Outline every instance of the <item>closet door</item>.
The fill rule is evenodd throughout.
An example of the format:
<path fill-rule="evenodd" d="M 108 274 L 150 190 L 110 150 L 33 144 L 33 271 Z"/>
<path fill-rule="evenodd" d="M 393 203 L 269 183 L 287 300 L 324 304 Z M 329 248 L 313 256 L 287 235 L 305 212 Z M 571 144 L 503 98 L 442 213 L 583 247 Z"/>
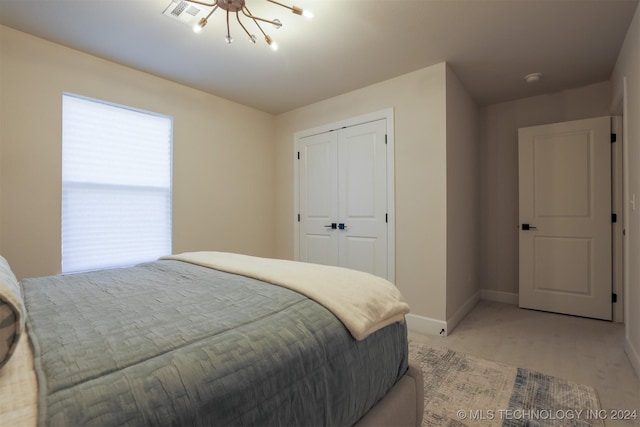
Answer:
<path fill-rule="evenodd" d="M 339 265 L 387 278 L 387 232 L 386 211 L 387 207 L 386 146 L 385 142 L 386 128 L 385 119 L 339 130 L 338 139 L 338 212 L 339 224 L 344 223 L 344 229 L 338 229 L 338 249 Z"/>
<path fill-rule="evenodd" d="M 299 260 L 309 262 L 346 267 L 368 272 L 383 277 L 388 278 L 387 187 L 386 120 L 382 119 L 317 135 L 301 138 L 299 145 L 299 212 L 300 216 L 299 233 Z"/>
<path fill-rule="evenodd" d="M 311 136 L 301 139 L 299 147 L 299 187 L 300 191 L 299 204 L 300 225 L 299 234 L 299 260 L 328 265 L 338 265 L 338 237 L 337 233 L 338 201 L 337 144 L 337 132 L 329 132 Z"/>

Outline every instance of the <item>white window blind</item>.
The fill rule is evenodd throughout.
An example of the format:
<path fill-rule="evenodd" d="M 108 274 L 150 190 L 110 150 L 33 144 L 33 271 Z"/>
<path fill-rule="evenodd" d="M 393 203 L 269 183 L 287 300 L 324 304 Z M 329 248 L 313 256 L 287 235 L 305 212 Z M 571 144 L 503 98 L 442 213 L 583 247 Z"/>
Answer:
<path fill-rule="evenodd" d="M 63 94 L 62 185 L 62 272 L 67 273 L 125 266 L 152 260 L 171 253 L 171 217 L 172 117 L 147 112 L 69 94 Z"/>

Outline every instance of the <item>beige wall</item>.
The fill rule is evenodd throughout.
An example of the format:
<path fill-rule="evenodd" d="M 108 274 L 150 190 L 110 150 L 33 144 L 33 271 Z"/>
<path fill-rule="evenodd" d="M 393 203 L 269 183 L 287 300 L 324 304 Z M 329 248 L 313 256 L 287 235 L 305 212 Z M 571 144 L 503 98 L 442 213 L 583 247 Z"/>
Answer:
<path fill-rule="evenodd" d="M 625 349 L 637 372 L 640 377 L 640 261 L 640 193 L 640 7 L 636 11 L 617 61 L 612 77 L 613 95 L 614 102 L 613 108 L 617 114 L 621 103 L 624 116 L 623 134 L 626 151 L 626 195 L 622 200 L 630 200 L 634 194 L 637 208 L 632 210 L 629 204 L 625 204 L 626 251 L 625 322 L 626 339 Z M 624 89 L 626 84 L 626 94 Z"/>
<path fill-rule="evenodd" d="M 277 116 L 277 148 L 276 169 L 277 173 L 276 230 L 277 257 L 293 259 L 293 133 L 392 107 L 394 111 L 395 145 L 396 283 L 406 299 L 410 301 L 413 314 L 441 320 L 445 320 L 446 278 L 446 114 L 445 109 L 446 67 L 443 63 L 348 93 Z"/>
<path fill-rule="evenodd" d="M 461 308 L 477 299 L 480 288 L 480 169 L 479 109 L 450 67 L 447 67 L 446 88 L 446 111 L 447 179 L 446 183 L 447 193 L 447 256 L 446 319 L 448 320 L 466 313 L 457 314 Z M 455 318 L 454 323 L 460 319 Z"/>
<path fill-rule="evenodd" d="M 207 249 L 236 251 L 272 257 L 274 250 L 274 205 L 275 193 L 274 154 L 275 118 L 271 115 L 144 73 L 36 38 L 6 27 L 0 27 L 0 148 L 0 190 L 2 195 L 0 213 L 0 253 L 7 258 L 19 278 L 59 273 L 60 269 L 61 234 L 60 230 L 61 158 L 61 95 L 66 91 L 174 116 L 173 177 L 173 252 Z"/>
<path fill-rule="evenodd" d="M 481 108 L 481 207 L 482 221 L 481 280 L 483 289 L 514 294 L 518 294 L 518 153 L 518 128 L 522 127 L 610 115 L 611 86 L 609 81 L 585 87 L 548 95 L 538 96 L 514 101 L 491 105 Z"/>

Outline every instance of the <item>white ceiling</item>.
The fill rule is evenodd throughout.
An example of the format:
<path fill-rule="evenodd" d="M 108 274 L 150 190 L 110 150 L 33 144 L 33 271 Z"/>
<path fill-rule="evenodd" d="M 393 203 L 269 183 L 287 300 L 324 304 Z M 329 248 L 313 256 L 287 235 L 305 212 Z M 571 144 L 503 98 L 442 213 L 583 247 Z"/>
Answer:
<path fill-rule="evenodd" d="M 315 18 L 309 21 L 264 0 L 245 0 L 254 15 L 270 19 L 279 18 L 284 26 L 277 31 L 267 24 L 263 27 L 281 46 L 273 53 L 260 36 L 256 45 L 251 44 L 236 22 L 231 21 L 231 32 L 235 39 L 234 44 L 226 45 L 223 12 L 219 9 L 201 34 L 194 34 L 189 27 L 162 14 L 172 0 L 0 0 L 0 23 L 7 26 L 232 100 L 275 114 L 284 112 L 444 61 L 449 62 L 473 98 L 481 105 L 506 101 L 608 80 L 639 0 L 306 0 L 279 0 L 313 10 Z M 525 84 L 523 76 L 533 72 L 541 72 L 545 76 L 535 85 Z M 253 32 L 260 34 L 245 18 L 244 23 Z"/>

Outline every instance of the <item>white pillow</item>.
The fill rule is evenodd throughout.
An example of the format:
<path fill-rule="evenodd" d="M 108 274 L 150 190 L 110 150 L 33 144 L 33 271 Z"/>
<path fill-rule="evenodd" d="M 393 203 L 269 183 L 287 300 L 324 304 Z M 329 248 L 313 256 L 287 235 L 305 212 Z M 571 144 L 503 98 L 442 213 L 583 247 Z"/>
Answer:
<path fill-rule="evenodd" d="M 20 338 L 24 331 L 25 319 L 24 321 L 25 309 L 20 287 L 15 275 L 11 270 L 7 261 L 0 255 L 0 369 L 8 362 L 18 344 Z"/>

